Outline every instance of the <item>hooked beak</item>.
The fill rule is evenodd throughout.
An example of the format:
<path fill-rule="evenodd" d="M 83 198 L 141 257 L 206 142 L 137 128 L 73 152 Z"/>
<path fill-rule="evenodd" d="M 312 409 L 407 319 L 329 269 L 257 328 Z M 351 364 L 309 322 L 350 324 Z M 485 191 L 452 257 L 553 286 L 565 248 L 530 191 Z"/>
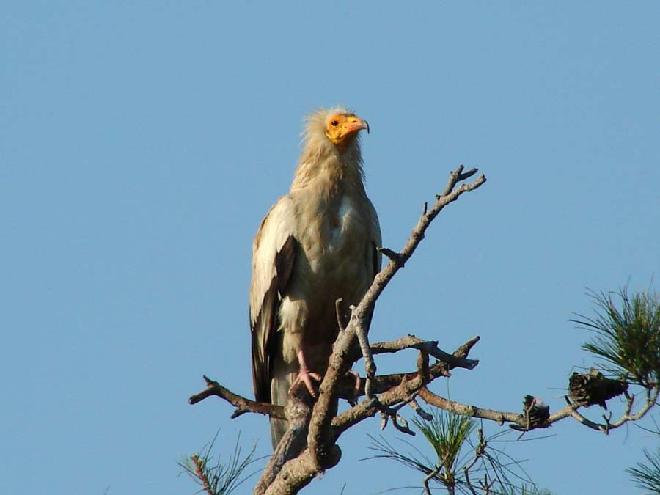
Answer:
<path fill-rule="evenodd" d="M 369 134 L 370 128 L 368 122 L 356 116 L 350 122 L 347 127 L 347 133 L 353 133 L 362 130 L 366 130 Z"/>

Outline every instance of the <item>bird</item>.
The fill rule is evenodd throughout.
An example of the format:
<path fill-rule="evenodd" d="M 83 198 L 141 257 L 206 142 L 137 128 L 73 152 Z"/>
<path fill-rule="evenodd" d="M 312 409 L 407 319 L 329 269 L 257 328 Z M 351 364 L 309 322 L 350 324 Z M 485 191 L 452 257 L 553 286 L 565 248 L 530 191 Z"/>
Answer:
<path fill-rule="evenodd" d="M 249 297 L 249 312 L 252 341 L 252 367 L 254 392 L 256 401 L 285 406 L 290 388 L 301 381 L 311 396 L 315 397 L 315 382 L 319 382 L 326 371 L 333 343 L 339 331 L 336 301 L 341 298 L 343 308 L 357 305 L 381 267 L 381 232 L 376 210 L 365 192 L 363 166 L 359 133 L 370 130 L 368 122 L 344 107 L 318 110 L 307 117 L 301 153 L 289 191 L 274 204 L 261 223 L 252 245 L 252 273 Z M 271 440 L 274 449 L 286 431 L 288 423 L 283 419 L 271 418 Z"/>

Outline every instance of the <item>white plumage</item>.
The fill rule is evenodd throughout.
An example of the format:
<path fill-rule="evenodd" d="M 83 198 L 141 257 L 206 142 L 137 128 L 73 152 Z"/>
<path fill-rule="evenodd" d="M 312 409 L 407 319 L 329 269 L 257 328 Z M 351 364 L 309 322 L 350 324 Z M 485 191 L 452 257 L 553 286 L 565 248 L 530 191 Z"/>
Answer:
<path fill-rule="evenodd" d="M 345 109 L 321 110 L 309 117 L 304 136 L 304 147 L 290 191 L 275 204 L 262 223 L 253 243 L 252 283 L 250 293 L 250 320 L 252 331 L 253 376 L 256 400 L 282 405 L 286 403 L 288 390 L 297 376 L 314 392 L 311 378 L 317 378 L 325 372 L 331 348 L 338 331 L 335 304 L 337 298 L 342 298 L 346 306 L 358 303 L 380 267 L 380 229 L 376 213 L 364 190 L 361 153 L 357 133 L 362 129 L 368 129 L 367 123 Z M 286 428 L 286 421 L 272 420 L 273 445 L 277 443 Z"/>

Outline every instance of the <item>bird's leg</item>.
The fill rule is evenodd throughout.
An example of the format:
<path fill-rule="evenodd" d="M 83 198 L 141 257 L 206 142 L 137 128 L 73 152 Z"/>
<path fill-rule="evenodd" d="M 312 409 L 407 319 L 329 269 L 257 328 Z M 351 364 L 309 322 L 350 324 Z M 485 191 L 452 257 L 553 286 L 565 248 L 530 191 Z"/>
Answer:
<path fill-rule="evenodd" d="M 321 377 L 318 373 L 310 372 L 307 366 L 304 355 L 302 348 L 297 352 L 297 356 L 299 364 L 299 371 L 293 386 L 300 382 L 304 384 L 309 393 L 312 397 L 316 397 L 316 393 L 312 383 L 312 379 L 318 382 L 321 382 Z"/>

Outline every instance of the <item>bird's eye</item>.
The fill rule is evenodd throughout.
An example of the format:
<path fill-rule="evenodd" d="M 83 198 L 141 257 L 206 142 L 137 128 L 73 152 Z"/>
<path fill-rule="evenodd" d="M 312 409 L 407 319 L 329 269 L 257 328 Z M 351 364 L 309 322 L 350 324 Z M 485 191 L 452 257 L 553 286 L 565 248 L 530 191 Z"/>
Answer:
<path fill-rule="evenodd" d="M 338 121 L 336 120 L 332 120 L 330 124 L 333 126 L 337 126 L 338 125 Z"/>

